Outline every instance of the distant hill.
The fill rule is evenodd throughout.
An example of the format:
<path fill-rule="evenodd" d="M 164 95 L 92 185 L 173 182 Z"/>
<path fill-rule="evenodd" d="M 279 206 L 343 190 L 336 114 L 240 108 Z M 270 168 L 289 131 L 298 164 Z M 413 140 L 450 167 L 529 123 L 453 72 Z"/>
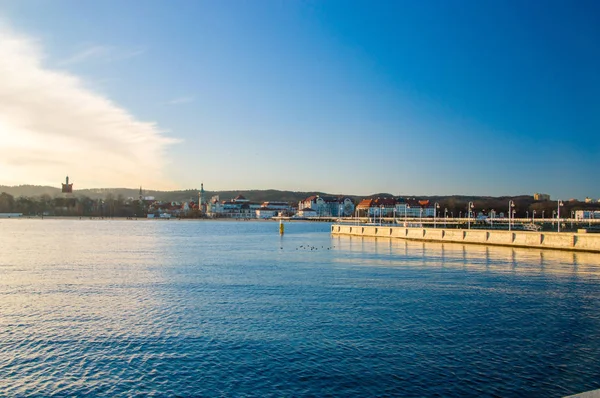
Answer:
<path fill-rule="evenodd" d="M 208 200 L 213 196 L 218 195 L 221 200 L 225 200 L 234 198 L 239 195 L 243 196 L 247 199 L 254 202 L 275 201 L 282 201 L 295 203 L 312 195 L 332 196 L 332 194 L 317 192 L 282 191 L 271 189 L 269 190 L 251 190 L 229 191 L 206 191 L 205 195 Z M 44 195 L 48 195 L 52 197 L 57 196 L 61 194 L 61 189 L 47 186 L 21 185 L 19 186 L 0 186 L 0 193 L 5 192 L 15 197 L 23 196 L 28 197 L 38 197 Z M 108 195 L 117 196 L 121 196 L 125 198 L 137 198 L 139 195 L 139 190 L 130 188 L 99 188 L 95 189 L 74 189 L 74 196 L 85 196 L 95 199 L 104 198 Z M 152 196 L 161 201 L 184 201 L 197 199 L 198 195 L 198 190 L 194 189 L 171 191 L 148 190 L 144 189 L 143 196 Z"/>
<path fill-rule="evenodd" d="M 294 203 L 313 195 L 328 196 L 335 196 L 342 195 L 313 191 L 308 192 L 298 191 L 284 191 L 271 189 L 267 190 L 249 190 L 205 191 L 207 200 L 218 194 L 221 201 L 234 198 L 238 195 L 242 195 L 247 199 L 254 202 L 275 201 L 282 201 Z M 413 195 L 398 195 L 402 197 L 428 199 L 432 202 L 438 201 L 454 201 L 458 202 L 477 201 L 497 201 L 498 205 L 511 199 L 527 201 L 533 201 L 532 196 L 528 195 L 494 197 L 490 196 L 444 195 L 435 196 Z M 28 197 L 38 197 L 42 195 L 57 196 L 61 194 L 61 189 L 49 186 L 23 185 L 15 186 L 0 186 L 0 193 L 5 192 L 15 197 L 23 196 Z M 104 198 L 108 195 L 119 196 L 126 198 L 137 198 L 140 190 L 133 188 L 97 188 L 95 189 L 74 189 L 74 196 L 86 196 L 93 199 Z M 183 201 L 197 199 L 198 189 L 193 189 L 170 191 L 149 190 L 143 189 L 143 196 L 152 196 L 161 201 Z M 378 193 L 366 196 L 344 195 L 358 201 L 363 198 L 392 197 L 399 196 L 389 193 Z"/>
<path fill-rule="evenodd" d="M 44 195 L 49 195 L 52 197 L 61 193 L 61 189 L 59 188 L 48 186 L 25 185 L 13 186 L 6 186 L 0 185 L 0 193 L 5 192 L 15 197 L 22 196 L 28 197 L 32 197 Z"/>

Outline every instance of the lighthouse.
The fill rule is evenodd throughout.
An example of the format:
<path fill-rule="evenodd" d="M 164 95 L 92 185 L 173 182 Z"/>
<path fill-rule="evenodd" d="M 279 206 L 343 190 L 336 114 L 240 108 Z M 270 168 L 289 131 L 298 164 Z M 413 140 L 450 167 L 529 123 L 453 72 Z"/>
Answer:
<path fill-rule="evenodd" d="M 205 197 L 204 199 L 205 193 L 203 186 L 203 183 L 201 183 L 201 188 L 198 194 L 198 209 L 202 215 L 203 214 L 204 214 L 203 206 L 205 202 Z"/>

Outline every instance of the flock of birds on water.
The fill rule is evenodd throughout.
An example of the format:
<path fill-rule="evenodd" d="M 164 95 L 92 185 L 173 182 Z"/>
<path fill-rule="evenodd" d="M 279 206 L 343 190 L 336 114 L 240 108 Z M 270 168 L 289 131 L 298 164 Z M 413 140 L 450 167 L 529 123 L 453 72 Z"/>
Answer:
<path fill-rule="evenodd" d="M 315 246 L 307 245 L 300 245 L 295 248 L 295 250 L 301 250 L 314 251 L 319 250 L 319 248 Z M 321 249 L 324 250 L 330 250 L 333 248 L 335 248 L 335 246 L 329 247 L 322 246 Z M 283 250 L 283 248 L 281 245 L 280 249 Z"/>

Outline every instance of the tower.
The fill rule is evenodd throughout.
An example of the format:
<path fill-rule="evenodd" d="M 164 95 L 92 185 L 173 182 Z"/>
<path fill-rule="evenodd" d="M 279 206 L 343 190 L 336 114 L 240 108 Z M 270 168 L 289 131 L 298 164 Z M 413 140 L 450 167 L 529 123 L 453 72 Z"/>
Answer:
<path fill-rule="evenodd" d="M 198 194 L 198 208 L 201 213 L 203 213 L 203 206 L 205 202 L 205 201 L 204 197 L 205 193 L 203 186 L 203 183 L 201 183 L 201 188 Z"/>
<path fill-rule="evenodd" d="M 69 178 L 67 175 L 65 183 L 62 184 L 62 193 L 68 194 L 73 192 L 73 183 L 69 183 Z"/>

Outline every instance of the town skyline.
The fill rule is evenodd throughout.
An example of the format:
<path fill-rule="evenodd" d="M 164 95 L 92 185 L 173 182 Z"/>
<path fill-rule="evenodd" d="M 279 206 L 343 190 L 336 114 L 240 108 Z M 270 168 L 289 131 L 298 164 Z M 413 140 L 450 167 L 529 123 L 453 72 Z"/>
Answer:
<path fill-rule="evenodd" d="M 400 198 L 506 198 L 526 197 L 541 198 L 538 200 L 553 201 L 561 200 L 563 201 L 574 200 L 587 203 L 600 203 L 600 198 L 589 196 L 582 198 L 572 197 L 558 198 L 544 192 L 529 192 L 512 195 L 507 194 L 495 195 L 482 195 L 462 193 L 445 194 L 441 193 L 433 194 L 411 193 L 402 192 L 398 193 L 388 192 L 357 193 L 310 190 L 288 190 L 271 188 L 267 189 L 212 189 L 207 186 L 206 195 L 218 195 L 223 194 L 231 196 L 238 194 L 247 194 L 251 192 L 262 193 L 273 193 L 273 199 L 281 199 L 277 195 L 286 194 L 336 196 L 346 196 L 356 198 L 395 197 Z M 133 194 L 142 191 L 144 195 L 157 193 L 166 195 L 171 194 L 181 195 L 186 192 L 190 197 L 195 197 L 200 192 L 200 188 L 189 188 L 169 190 L 154 189 L 150 187 L 110 187 L 78 188 L 73 181 L 67 178 L 67 185 L 70 181 L 71 189 L 70 194 L 89 195 L 93 193 L 100 195 L 109 193 L 116 194 L 123 194 L 128 191 L 128 197 L 138 197 Z M 61 187 L 62 183 L 51 185 L 24 184 L 9 186 L 0 184 L 0 193 L 5 192 L 15 196 L 33 197 L 45 194 L 56 195 L 61 193 Z M 290 201 L 298 200 L 296 198 Z"/>
<path fill-rule="evenodd" d="M 266 1 L 259 3 L 181 1 L 177 7 L 162 1 L 134 2 L 108 0 L 101 2 L 9 0 L 0 3 L 0 60 L 0 93 L 0 185 L 29 184 L 54 186 L 57 176 L 70 175 L 77 187 L 89 189 L 140 185 L 161 190 L 178 190 L 204 183 L 214 191 L 264 189 L 335 192 L 369 196 L 369 192 L 414 192 L 423 195 L 469 195 L 512 196 L 542 192 L 561 199 L 600 197 L 600 187 L 594 183 L 600 162 L 598 101 L 600 58 L 598 51 L 600 5 L 590 1 L 572 3 L 472 2 L 459 7 L 445 2 L 371 4 L 363 1 L 315 3 Z"/>

